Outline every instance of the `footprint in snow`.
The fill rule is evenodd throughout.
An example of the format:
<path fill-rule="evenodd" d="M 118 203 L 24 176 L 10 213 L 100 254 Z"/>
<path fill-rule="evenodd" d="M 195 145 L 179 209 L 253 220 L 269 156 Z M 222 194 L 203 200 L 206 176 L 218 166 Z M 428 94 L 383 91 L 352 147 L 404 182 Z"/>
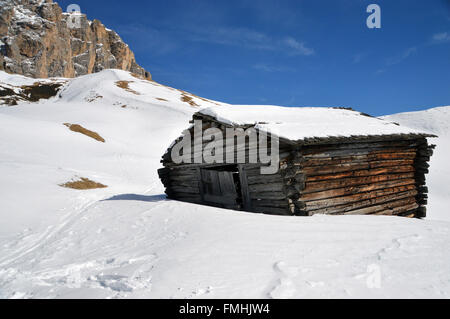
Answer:
<path fill-rule="evenodd" d="M 393 239 L 390 244 L 378 251 L 376 255 L 379 260 L 380 260 L 389 255 L 394 254 L 410 253 L 415 251 L 417 247 L 417 243 L 419 243 L 422 236 L 417 234 L 413 234 L 415 235 L 410 235 Z"/>
<path fill-rule="evenodd" d="M 212 288 L 213 287 L 209 286 L 205 288 L 199 288 L 193 291 L 192 292 L 192 296 L 200 296 L 211 293 L 212 289 Z"/>
<path fill-rule="evenodd" d="M 133 288 L 128 285 L 127 281 L 128 277 L 119 275 L 98 275 L 94 277 L 94 280 L 98 282 L 102 287 L 111 289 L 112 290 L 118 292 L 129 292 L 133 291 Z"/>
<path fill-rule="evenodd" d="M 272 266 L 277 276 L 276 283 L 269 293 L 269 297 L 274 298 L 289 298 L 293 296 L 297 291 L 292 279 L 298 275 L 298 269 L 295 267 L 291 267 L 287 266 L 285 262 L 279 261 Z"/>

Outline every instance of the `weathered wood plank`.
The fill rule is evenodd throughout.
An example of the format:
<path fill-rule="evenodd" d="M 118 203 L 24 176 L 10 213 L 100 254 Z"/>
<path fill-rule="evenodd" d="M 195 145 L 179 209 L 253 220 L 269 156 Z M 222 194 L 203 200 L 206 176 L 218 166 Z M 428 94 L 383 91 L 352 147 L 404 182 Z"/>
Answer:
<path fill-rule="evenodd" d="M 325 180 L 340 179 L 350 177 L 370 176 L 386 174 L 399 173 L 414 172 L 415 168 L 411 165 L 403 166 L 387 167 L 383 167 L 372 169 L 355 169 L 360 166 L 349 165 L 345 167 L 346 171 L 335 170 L 335 167 L 327 167 L 322 170 L 318 168 L 312 169 L 302 169 L 303 173 L 307 175 L 306 178 L 306 182 L 318 181 Z M 314 175 L 319 174 L 321 175 Z"/>
<path fill-rule="evenodd" d="M 403 206 L 403 209 L 410 210 L 419 207 L 415 201 L 414 197 L 410 198 L 400 199 L 400 200 L 384 203 L 378 205 L 366 207 L 345 212 L 343 214 L 347 215 L 366 214 L 393 214 L 401 212 Z"/>
<path fill-rule="evenodd" d="M 305 191 L 300 192 L 300 199 L 304 201 L 331 198 L 335 197 L 348 195 L 371 191 L 379 189 L 394 187 L 404 186 L 409 185 L 415 185 L 415 180 L 412 178 L 408 179 L 405 179 L 383 182 L 354 186 L 350 186 L 337 189 L 327 190 L 315 192 L 306 193 Z"/>
<path fill-rule="evenodd" d="M 272 191 L 270 192 L 250 192 L 250 196 L 252 200 L 263 199 L 269 200 L 276 199 L 286 199 L 287 196 L 285 192 L 277 191 Z"/>
<path fill-rule="evenodd" d="M 399 215 L 405 212 L 410 212 L 418 209 L 418 205 L 416 203 L 413 203 L 403 206 L 394 207 L 386 210 L 383 210 L 373 213 L 375 215 Z M 416 215 L 417 213 L 413 214 Z"/>
<path fill-rule="evenodd" d="M 193 174 L 182 174 L 184 175 L 178 174 L 169 174 L 164 177 L 164 178 L 174 180 L 182 180 L 197 179 L 197 177 L 195 173 Z"/>
<path fill-rule="evenodd" d="M 333 157 L 317 159 L 301 159 L 294 162 L 294 165 L 298 165 L 302 167 L 326 166 L 330 165 L 347 164 L 353 163 L 356 164 L 370 164 L 375 165 L 379 163 L 378 165 L 386 166 L 405 165 L 410 165 L 414 164 L 414 156 L 409 157 L 399 156 L 394 157 L 395 153 L 388 153 L 392 154 L 392 158 L 388 159 L 382 159 L 378 156 L 360 155 L 340 157 Z"/>
<path fill-rule="evenodd" d="M 164 185 L 169 188 L 173 186 L 184 187 L 190 187 L 197 188 L 199 187 L 199 183 L 197 180 L 193 180 L 191 181 L 167 181 Z"/>
<path fill-rule="evenodd" d="M 170 199 L 174 199 L 182 201 L 197 202 L 201 202 L 201 200 L 200 196 L 194 194 L 184 193 L 177 193 L 171 192 L 173 193 L 167 194 Z"/>
<path fill-rule="evenodd" d="M 200 194 L 199 188 L 197 187 L 190 187 L 176 186 L 172 186 L 168 189 L 172 192 L 179 193 L 199 194 Z"/>
<path fill-rule="evenodd" d="M 382 141 L 374 142 L 368 141 L 359 143 L 355 142 L 334 144 L 326 145 L 328 144 L 316 145 L 309 145 L 301 149 L 302 155 L 307 155 L 311 154 L 320 153 L 326 151 L 342 150 L 343 149 L 347 150 L 348 149 L 396 149 L 400 148 L 401 149 L 412 148 L 417 147 L 418 143 L 414 140 L 396 140 L 392 141 Z"/>
<path fill-rule="evenodd" d="M 166 178 L 163 180 L 173 183 L 181 182 L 179 183 L 187 182 L 198 181 L 197 176 L 193 175 L 186 176 L 188 175 L 183 176 L 169 175 L 168 178 Z"/>
<path fill-rule="evenodd" d="M 260 192 L 279 191 L 284 191 L 284 187 L 285 187 L 284 183 L 278 182 L 277 183 L 259 184 L 253 184 L 248 186 L 249 190 L 251 193 Z"/>
<path fill-rule="evenodd" d="M 342 149 L 323 151 L 316 151 L 310 154 L 303 154 L 304 159 L 325 158 L 341 156 L 369 155 L 376 154 L 382 154 L 403 152 L 406 150 L 403 148 L 375 148 L 371 149 L 365 148 L 357 148 L 353 149 Z M 408 149 L 408 151 L 413 151 L 413 149 Z"/>
<path fill-rule="evenodd" d="M 254 212 L 267 214 L 274 215 L 292 215 L 288 209 L 286 208 L 267 207 L 252 207 L 252 211 Z"/>
<path fill-rule="evenodd" d="M 376 198 L 388 195 L 405 194 L 410 196 L 414 196 L 418 194 L 417 190 L 415 189 L 415 185 L 408 185 L 404 186 L 382 189 L 378 190 L 346 196 L 317 200 L 305 202 L 304 201 L 305 209 L 311 210 L 318 209 L 335 206 L 343 205 L 343 204 L 356 202 L 368 199 Z"/>
<path fill-rule="evenodd" d="M 397 188 L 384 189 L 375 191 L 348 196 L 339 197 L 319 200 L 315 201 L 308 202 L 304 202 L 305 208 L 307 210 L 313 210 L 326 208 L 331 207 L 337 207 L 335 208 L 344 207 L 340 205 L 360 205 L 364 206 L 366 202 L 367 203 L 378 202 L 393 200 L 399 198 L 415 196 L 417 195 L 417 191 L 414 187 L 414 185 L 409 185 L 410 189 L 407 189 L 399 192 Z"/>
<path fill-rule="evenodd" d="M 248 178 L 255 176 L 261 176 L 261 166 L 256 166 L 258 167 L 248 168 L 246 166 L 245 170 Z M 265 174 L 265 176 L 270 176 L 267 174 Z M 276 174 L 275 174 L 273 175 L 278 175 Z"/>
<path fill-rule="evenodd" d="M 250 185 L 253 184 L 261 184 L 274 183 L 281 182 L 283 181 L 283 177 L 279 174 L 273 174 L 269 175 L 259 175 L 249 176 L 247 177 L 249 186 Z"/>
<path fill-rule="evenodd" d="M 276 207 L 287 208 L 288 206 L 288 201 L 284 199 L 285 200 L 271 200 L 263 199 L 261 200 L 252 200 L 252 206 L 267 207 Z"/>
<path fill-rule="evenodd" d="M 324 208 L 311 210 L 305 209 L 309 212 L 314 214 L 318 213 L 325 214 L 339 214 L 350 211 L 366 207 L 370 207 L 375 206 L 394 201 L 407 199 L 410 201 L 414 200 L 415 204 L 415 197 L 409 192 L 405 192 L 403 193 L 390 195 L 382 196 L 375 198 L 364 200 L 359 201 L 337 206 L 332 206 Z"/>
<path fill-rule="evenodd" d="M 380 175 L 370 176 L 364 177 L 346 178 L 338 180 L 326 181 L 310 182 L 306 182 L 304 191 L 305 193 L 310 192 L 321 191 L 331 189 L 368 184 L 373 183 L 393 180 L 414 178 L 414 173 L 398 173 L 400 174 Z"/>

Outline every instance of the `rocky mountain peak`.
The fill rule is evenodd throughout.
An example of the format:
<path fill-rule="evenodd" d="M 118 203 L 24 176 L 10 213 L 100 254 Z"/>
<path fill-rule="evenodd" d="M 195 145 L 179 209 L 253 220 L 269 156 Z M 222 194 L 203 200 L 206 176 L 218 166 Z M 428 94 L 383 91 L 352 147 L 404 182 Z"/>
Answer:
<path fill-rule="evenodd" d="M 147 79 L 151 79 L 151 74 L 137 64 L 133 53 L 116 32 L 107 28 L 98 20 L 89 21 L 86 15 L 76 11 L 71 13 L 64 12 L 59 5 L 51 0 L 0 0 L 0 70 L 36 78 L 59 77 L 74 77 L 112 68 L 125 70 Z"/>

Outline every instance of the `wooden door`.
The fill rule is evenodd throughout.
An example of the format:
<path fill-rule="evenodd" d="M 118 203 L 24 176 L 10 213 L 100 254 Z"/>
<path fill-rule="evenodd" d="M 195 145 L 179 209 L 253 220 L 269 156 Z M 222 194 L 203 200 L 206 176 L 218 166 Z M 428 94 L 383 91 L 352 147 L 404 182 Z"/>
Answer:
<path fill-rule="evenodd" d="M 227 171 L 220 171 L 216 170 L 202 169 L 201 172 L 202 179 L 203 197 L 204 201 L 211 204 L 221 207 L 235 209 L 239 209 L 238 195 L 235 183 L 233 176 L 233 172 Z"/>

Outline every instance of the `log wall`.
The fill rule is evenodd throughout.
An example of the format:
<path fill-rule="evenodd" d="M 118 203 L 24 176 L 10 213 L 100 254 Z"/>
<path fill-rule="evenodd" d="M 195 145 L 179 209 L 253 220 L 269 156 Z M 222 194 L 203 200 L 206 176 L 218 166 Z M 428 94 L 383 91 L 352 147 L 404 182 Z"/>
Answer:
<path fill-rule="evenodd" d="M 390 140 L 373 142 L 351 143 L 344 143 L 333 145 L 309 145 L 300 148 L 296 154 L 291 166 L 296 175 L 296 181 L 299 191 L 298 196 L 292 196 L 296 209 L 294 213 L 302 215 L 325 214 L 373 214 L 396 215 L 416 217 L 424 217 L 427 192 L 425 185 L 425 176 L 428 166 L 427 162 L 431 156 L 433 147 L 428 145 L 425 138 L 419 138 L 408 140 Z"/>
<path fill-rule="evenodd" d="M 200 188 L 200 182 L 198 176 L 198 172 L 197 168 L 193 166 L 194 167 L 166 168 L 158 169 L 158 173 L 161 180 L 165 187 L 168 198 L 173 199 L 194 203 L 202 203 Z"/>

